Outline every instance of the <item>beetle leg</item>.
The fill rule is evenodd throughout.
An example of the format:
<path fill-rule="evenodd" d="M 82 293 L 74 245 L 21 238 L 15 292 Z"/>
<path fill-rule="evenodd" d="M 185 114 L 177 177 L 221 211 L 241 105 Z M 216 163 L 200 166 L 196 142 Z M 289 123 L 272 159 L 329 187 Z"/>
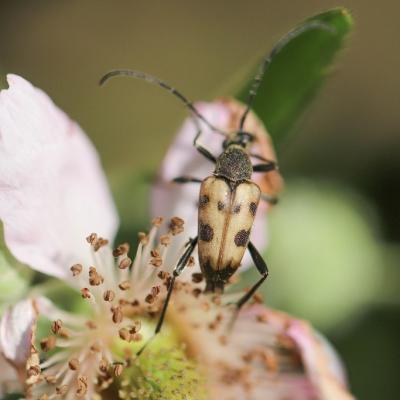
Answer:
<path fill-rule="evenodd" d="M 196 123 L 198 130 L 193 142 L 194 147 L 206 158 L 210 161 L 214 163 L 216 162 L 216 157 L 207 149 L 201 145 L 197 143 L 198 140 L 202 132 L 200 126 L 197 124 Z"/>
<path fill-rule="evenodd" d="M 173 179 L 172 182 L 181 184 L 186 183 L 201 183 L 202 181 L 201 179 L 189 176 L 180 176 Z"/>
<path fill-rule="evenodd" d="M 188 262 L 190 257 L 194 250 L 197 244 L 198 238 L 197 235 L 194 239 L 190 239 L 188 243 L 185 251 L 180 258 L 173 272 L 171 280 L 169 283 L 168 288 L 167 295 L 157 324 L 155 329 L 154 334 L 142 347 L 137 353 L 137 357 L 142 353 L 147 346 L 161 330 L 169 303 L 174 286 L 175 280 L 184 270 Z"/>
<path fill-rule="evenodd" d="M 267 278 L 269 273 L 268 268 L 266 263 L 258 251 L 252 243 L 253 242 L 249 242 L 247 247 L 249 251 L 255 265 L 258 271 L 262 276 L 251 288 L 248 292 L 243 295 L 235 304 L 236 308 L 231 320 L 228 326 L 228 329 L 231 330 L 235 322 L 239 312 L 241 308 L 247 301 L 251 299 L 254 294 L 262 284 Z"/>
<path fill-rule="evenodd" d="M 250 299 L 265 280 L 268 276 L 268 268 L 266 263 L 258 251 L 252 243 L 253 242 L 248 242 L 248 249 L 255 265 L 258 271 L 262 276 L 253 286 L 236 304 L 238 310 Z"/>
<path fill-rule="evenodd" d="M 279 201 L 277 197 L 273 196 L 270 195 L 266 193 L 262 193 L 261 195 L 261 199 L 266 202 L 272 205 L 276 205 L 278 202 Z"/>
<path fill-rule="evenodd" d="M 268 162 L 260 164 L 257 164 L 253 165 L 253 172 L 268 172 L 272 171 L 277 170 L 279 169 L 277 163 L 273 161 L 268 161 Z"/>

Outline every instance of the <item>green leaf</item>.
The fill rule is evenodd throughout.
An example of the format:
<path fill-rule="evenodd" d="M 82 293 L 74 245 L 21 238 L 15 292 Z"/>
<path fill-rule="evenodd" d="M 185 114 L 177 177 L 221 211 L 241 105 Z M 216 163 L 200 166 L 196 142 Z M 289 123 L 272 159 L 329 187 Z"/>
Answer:
<path fill-rule="evenodd" d="M 331 70 L 336 55 L 343 48 L 346 37 L 353 27 L 353 21 L 349 11 L 344 8 L 336 8 L 305 20 L 300 26 L 312 21 L 317 21 L 327 26 L 328 29 L 311 29 L 300 34 L 287 43 L 284 47 L 273 59 L 265 75 L 255 100 L 253 109 L 263 121 L 276 144 L 280 143 L 288 134 Z M 239 92 L 238 99 L 246 102 L 250 85 L 259 65 L 257 65 L 249 76 L 247 84 Z M 327 30 L 332 27 L 332 31 Z"/>

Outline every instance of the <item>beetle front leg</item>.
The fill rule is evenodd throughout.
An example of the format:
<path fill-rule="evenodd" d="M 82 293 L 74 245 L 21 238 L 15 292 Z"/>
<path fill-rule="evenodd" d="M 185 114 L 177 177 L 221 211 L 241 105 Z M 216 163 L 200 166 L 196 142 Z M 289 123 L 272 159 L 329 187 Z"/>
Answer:
<path fill-rule="evenodd" d="M 197 235 L 194 239 L 190 239 L 188 243 L 188 247 L 180 258 L 173 272 L 171 280 L 169 283 L 168 288 L 167 295 L 158 321 L 155 329 L 154 334 L 142 347 L 137 353 L 139 357 L 148 345 L 155 337 L 161 330 L 165 317 L 166 313 L 173 290 L 175 281 L 178 276 L 182 273 L 186 266 L 197 244 L 198 239 Z"/>
<path fill-rule="evenodd" d="M 188 183 L 201 183 L 202 181 L 201 179 L 189 176 L 180 176 L 173 179 L 172 182 L 181 184 Z"/>
<path fill-rule="evenodd" d="M 273 161 L 269 161 L 261 164 L 257 164 L 253 165 L 253 172 L 267 172 L 274 171 L 279 169 L 277 163 Z"/>
<path fill-rule="evenodd" d="M 200 128 L 198 128 L 198 130 L 193 142 L 193 146 L 206 158 L 210 161 L 214 163 L 216 163 L 216 158 L 209 150 L 202 146 L 197 143 L 198 140 L 202 132 Z"/>

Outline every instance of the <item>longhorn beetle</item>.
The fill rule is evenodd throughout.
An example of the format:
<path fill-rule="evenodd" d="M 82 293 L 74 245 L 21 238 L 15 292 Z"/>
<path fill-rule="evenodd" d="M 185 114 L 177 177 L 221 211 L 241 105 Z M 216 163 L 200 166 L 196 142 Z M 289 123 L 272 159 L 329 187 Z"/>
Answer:
<path fill-rule="evenodd" d="M 273 58 L 294 38 L 311 29 L 321 29 L 333 32 L 331 27 L 318 21 L 308 21 L 303 25 L 291 31 L 281 39 L 263 60 L 250 88 L 247 103 L 236 132 L 228 134 L 215 127 L 200 114 L 191 101 L 174 88 L 154 76 L 139 71 L 129 70 L 113 70 L 104 75 L 100 82 L 101 86 L 111 77 L 123 75 L 143 80 L 161 87 L 178 97 L 191 112 L 197 131 L 193 144 L 201 154 L 215 165 L 214 173 L 203 180 L 193 177 L 183 176 L 175 178 L 174 182 L 183 184 L 192 182 L 201 184 L 200 188 L 198 212 L 198 235 L 187 242 L 183 253 L 174 269 L 166 297 L 155 331 L 155 335 L 160 332 L 176 279 L 185 268 L 196 246 L 198 246 L 199 264 L 206 281 L 205 292 L 222 292 L 226 283 L 239 267 L 247 248 L 261 277 L 236 303 L 236 313 L 254 294 L 268 276 L 268 266 L 249 238 L 260 198 L 271 203 L 276 203 L 277 199 L 261 192 L 257 184 L 251 180 L 252 172 L 266 173 L 278 169 L 276 162 L 250 154 L 249 150 L 254 140 L 253 134 L 244 131 L 244 124 L 265 74 Z M 203 121 L 212 131 L 225 136 L 222 152 L 217 158 L 206 148 L 199 144 L 198 140 L 202 132 L 199 121 Z M 260 164 L 252 165 L 250 155 L 262 160 Z M 138 353 L 142 353 L 148 341 Z"/>

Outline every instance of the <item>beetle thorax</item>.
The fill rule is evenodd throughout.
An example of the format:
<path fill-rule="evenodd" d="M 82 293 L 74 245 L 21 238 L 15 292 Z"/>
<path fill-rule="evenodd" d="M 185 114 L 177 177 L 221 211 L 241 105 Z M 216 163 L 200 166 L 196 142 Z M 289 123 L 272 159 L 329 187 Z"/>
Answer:
<path fill-rule="evenodd" d="M 248 154 L 244 148 L 240 145 L 232 144 L 227 147 L 222 154 L 218 157 L 214 174 L 225 178 L 233 182 L 241 181 L 246 180 L 250 180 L 253 170 L 252 166 L 251 161 Z"/>

